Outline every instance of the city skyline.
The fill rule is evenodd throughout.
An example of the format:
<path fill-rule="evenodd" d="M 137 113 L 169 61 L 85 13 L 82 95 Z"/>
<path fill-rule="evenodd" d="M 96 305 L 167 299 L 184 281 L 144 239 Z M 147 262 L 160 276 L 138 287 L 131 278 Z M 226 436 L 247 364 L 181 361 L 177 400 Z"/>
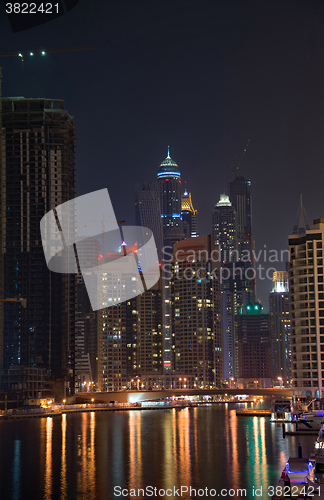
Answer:
<path fill-rule="evenodd" d="M 323 103 L 321 85 L 323 70 L 320 62 L 323 56 L 322 29 L 323 6 L 319 1 L 275 2 L 262 6 L 257 2 L 235 2 L 228 4 L 190 1 L 185 4 L 143 2 L 140 10 L 128 1 L 126 9 L 94 0 L 91 4 L 83 1 L 63 17 L 39 27 L 13 34 L 6 16 L 1 17 L 2 53 L 42 48 L 95 45 L 96 50 L 25 58 L 23 73 L 20 58 L 0 58 L 4 73 L 3 94 L 9 96 L 64 98 L 66 106 L 75 117 L 79 140 L 76 148 L 78 170 L 77 195 L 108 186 L 118 219 L 133 222 L 133 185 L 138 181 L 149 179 L 166 154 L 166 146 L 170 144 L 172 156 L 179 165 L 199 215 L 200 234 L 209 234 L 211 211 L 232 175 L 231 166 L 241 155 L 246 141 L 250 138 L 250 145 L 240 168 L 241 174 L 252 181 L 254 235 L 257 248 L 287 249 L 287 234 L 291 232 L 298 206 L 299 193 L 303 192 L 305 206 L 310 219 L 320 216 L 322 211 L 320 187 L 323 175 L 320 171 Z M 257 295 L 265 305 L 272 282 L 268 280 L 258 287 Z M 309 181 L 305 182 L 303 171 L 307 167 Z M 172 74 L 172 78 L 163 78 L 163 72 Z"/>

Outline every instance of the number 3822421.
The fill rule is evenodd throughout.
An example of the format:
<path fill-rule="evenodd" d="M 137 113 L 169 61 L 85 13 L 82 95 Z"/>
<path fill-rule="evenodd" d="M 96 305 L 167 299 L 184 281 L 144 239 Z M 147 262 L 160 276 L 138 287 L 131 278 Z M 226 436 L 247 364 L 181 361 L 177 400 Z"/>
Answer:
<path fill-rule="evenodd" d="M 38 5 L 35 3 L 20 3 L 14 2 L 16 3 L 6 3 L 6 13 L 11 14 L 35 14 L 39 13 L 44 14 L 59 14 L 59 3 L 41 3 Z"/>

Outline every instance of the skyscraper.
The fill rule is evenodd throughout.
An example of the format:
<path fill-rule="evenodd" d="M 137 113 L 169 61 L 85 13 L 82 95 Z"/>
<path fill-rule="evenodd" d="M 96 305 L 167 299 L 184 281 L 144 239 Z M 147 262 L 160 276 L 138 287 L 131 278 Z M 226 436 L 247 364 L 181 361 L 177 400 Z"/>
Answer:
<path fill-rule="evenodd" d="M 230 199 L 232 204 L 236 211 L 237 239 L 237 246 L 239 254 L 239 260 L 246 258 L 251 254 L 254 247 L 252 236 L 252 208 L 251 185 L 251 181 L 242 176 L 237 176 L 233 181 L 229 181 L 230 187 Z M 251 256 L 248 260 L 252 260 Z"/>
<path fill-rule="evenodd" d="M 160 195 L 161 215 L 163 227 L 163 233 L 164 245 L 171 247 L 170 250 L 172 250 L 172 245 L 176 242 L 184 238 L 181 216 L 181 174 L 177 164 L 170 156 L 169 146 L 168 149 L 168 154 L 165 160 L 160 165 L 157 175 Z"/>
<path fill-rule="evenodd" d="M 166 159 L 160 165 L 157 176 L 159 186 L 161 213 L 163 228 L 162 280 L 163 318 L 163 353 L 164 359 L 163 363 L 165 372 L 170 374 L 171 368 L 171 306 L 170 302 L 171 298 L 171 292 L 170 285 L 165 266 L 170 265 L 166 262 L 167 252 L 172 255 L 174 242 L 175 243 L 185 238 L 183 228 L 181 217 L 181 176 L 179 168 L 175 161 L 170 156 L 169 146 Z"/>
<path fill-rule="evenodd" d="M 306 231 L 289 236 L 289 251 L 290 255 L 289 268 L 289 297 L 291 328 L 292 372 L 293 386 L 301 395 L 321 398 L 323 393 L 324 365 L 324 285 L 323 264 L 324 218 L 315 219 L 311 228 Z"/>
<path fill-rule="evenodd" d="M 198 212 L 194 209 L 191 198 L 191 193 L 188 193 L 186 189 L 181 198 L 181 214 L 183 226 L 183 230 L 185 238 L 196 237 L 198 236 Z"/>
<path fill-rule="evenodd" d="M 223 338 L 224 370 L 224 379 L 227 380 L 238 377 L 238 342 L 237 323 L 235 319 L 239 312 L 245 305 L 253 302 L 253 293 L 252 282 L 246 276 L 246 272 L 250 265 L 249 262 L 240 261 L 223 264 L 221 272 L 222 274 L 222 281 L 221 285 L 222 291 L 222 316 Z"/>
<path fill-rule="evenodd" d="M 158 253 L 160 263 L 162 258 L 163 236 L 163 230 L 161 214 L 161 209 L 159 195 L 160 195 L 159 190 L 158 181 L 153 182 L 138 183 L 135 188 L 135 222 L 137 225 L 149 228 L 153 233 Z"/>
<path fill-rule="evenodd" d="M 196 386 L 202 388 L 208 386 L 219 387 L 223 374 L 222 332 L 221 313 L 221 293 L 219 276 L 220 268 L 219 262 L 213 259 L 214 245 L 212 235 L 208 235 L 189 239 L 174 244 L 173 278 L 171 286 L 172 290 L 172 316 L 173 322 L 172 335 L 173 367 L 176 371 L 194 375 Z"/>
<path fill-rule="evenodd" d="M 275 380 L 279 378 L 285 385 L 289 385 L 291 378 L 291 352 L 290 329 L 289 301 L 288 282 L 288 271 L 278 271 L 273 273 L 273 287 L 269 297 L 270 319 L 272 341 L 273 363 L 273 375 Z"/>
<path fill-rule="evenodd" d="M 262 313 L 263 307 L 258 303 L 246 305 L 241 311 L 241 313 L 236 317 L 238 337 L 238 377 L 239 387 L 245 388 L 252 387 L 271 387 L 272 383 L 272 368 L 271 345 L 270 322 L 270 315 Z"/>
<path fill-rule="evenodd" d="M 2 361 L 4 369 L 16 365 L 44 368 L 48 377 L 70 380 L 70 390 L 73 391 L 74 367 L 75 308 L 75 275 L 51 273 L 46 265 L 40 233 L 40 220 L 50 209 L 75 197 L 74 143 L 75 139 L 73 118 L 64 107 L 63 100 L 51 99 L 2 98 L 2 117 L 0 171 L 1 175 L 1 241 L 2 277 L 0 315 L 3 351 Z M 21 298 L 26 299 L 26 309 L 17 302 L 10 302 L 6 300 Z"/>
<path fill-rule="evenodd" d="M 221 252 L 221 263 L 235 262 L 238 259 L 237 251 L 237 244 L 236 211 L 227 195 L 221 194 L 219 202 L 216 204 L 213 212 L 212 221 L 214 244 L 220 248 Z"/>

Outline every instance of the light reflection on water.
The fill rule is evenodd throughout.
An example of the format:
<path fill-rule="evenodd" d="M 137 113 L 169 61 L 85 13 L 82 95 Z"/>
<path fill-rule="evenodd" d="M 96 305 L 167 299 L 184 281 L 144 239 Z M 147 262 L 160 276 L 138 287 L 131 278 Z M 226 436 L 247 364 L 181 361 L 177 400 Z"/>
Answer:
<path fill-rule="evenodd" d="M 247 499 L 253 487 L 275 485 L 288 457 L 297 455 L 298 441 L 302 442 L 305 456 L 310 452 L 315 438 L 300 436 L 283 439 L 281 425 L 272 424 L 264 417 L 237 417 L 233 405 L 215 405 L 211 406 L 178 410 L 156 410 L 113 412 L 94 412 L 65 415 L 61 417 L 0 422 L 0 472 L 1 498 L 17 500 L 29 498 L 47 500 L 97 500 L 114 498 L 114 486 L 135 490 L 151 486 L 163 489 L 190 485 L 194 488 L 213 488 L 219 491 L 223 488 L 247 488 Z M 190 499 L 190 494 L 183 494 L 182 499 Z M 128 498 L 146 498 L 134 494 Z"/>

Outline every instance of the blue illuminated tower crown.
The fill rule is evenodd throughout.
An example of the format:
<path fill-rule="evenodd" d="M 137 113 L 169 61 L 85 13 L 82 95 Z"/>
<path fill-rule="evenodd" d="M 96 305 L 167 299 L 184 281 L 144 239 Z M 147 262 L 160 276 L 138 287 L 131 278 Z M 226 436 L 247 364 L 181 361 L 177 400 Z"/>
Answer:
<path fill-rule="evenodd" d="M 159 186 L 161 210 L 161 214 L 163 226 L 163 233 L 164 245 L 172 245 L 176 242 L 184 238 L 181 213 L 181 174 L 178 165 L 170 156 L 170 151 L 168 145 L 168 153 L 166 158 L 160 165 L 157 175 Z"/>

